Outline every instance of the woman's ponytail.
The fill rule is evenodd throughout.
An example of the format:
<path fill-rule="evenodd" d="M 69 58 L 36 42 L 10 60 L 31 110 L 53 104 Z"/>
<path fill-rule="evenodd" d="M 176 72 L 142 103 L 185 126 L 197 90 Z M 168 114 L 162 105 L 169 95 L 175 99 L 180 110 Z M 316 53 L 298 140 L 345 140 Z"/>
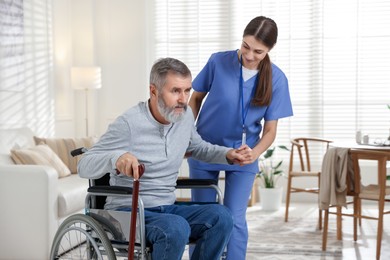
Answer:
<path fill-rule="evenodd" d="M 264 58 L 259 64 L 258 71 L 259 69 L 258 76 L 258 81 L 255 92 L 254 96 L 251 103 L 255 106 L 266 106 L 270 105 L 272 98 L 272 66 L 268 53 L 267 53 Z"/>

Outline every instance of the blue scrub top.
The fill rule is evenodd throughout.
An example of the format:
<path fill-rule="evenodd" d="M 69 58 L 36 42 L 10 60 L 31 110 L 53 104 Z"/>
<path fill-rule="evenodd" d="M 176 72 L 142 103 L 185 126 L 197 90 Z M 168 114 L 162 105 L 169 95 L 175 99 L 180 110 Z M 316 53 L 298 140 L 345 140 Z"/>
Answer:
<path fill-rule="evenodd" d="M 211 143 L 236 148 L 241 147 L 242 133 L 242 113 L 239 81 L 240 77 L 240 63 L 237 55 L 237 51 L 227 51 L 212 54 L 209 60 L 205 66 L 197 76 L 192 83 L 193 89 L 198 92 L 209 92 L 205 100 L 198 117 L 197 124 L 197 129 L 202 138 Z M 272 82 L 273 90 L 271 104 L 268 106 L 250 106 L 245 121 L 247 139 L 247 143 L 252 149 L 259 141 L 259 136 L 262 130 L 262 118 L 266 121 L 276 120 L 293 115 L 291 101 L 288 86 L 288 81 L 285 75 L 276 65 L 272 64 Z M 188 161 L 190 167 L 207 170 L 224 170 L 258 172 L 258 164 L 257 159 L 254 163 L 245 166 L 233 165 L 211 164 L 202 162 L 189 158 Z M 243 88 L 244 104 L 245 108 L 250 103 L 252 91 L 255 86 L 257 75 L 244 82 Z"/>

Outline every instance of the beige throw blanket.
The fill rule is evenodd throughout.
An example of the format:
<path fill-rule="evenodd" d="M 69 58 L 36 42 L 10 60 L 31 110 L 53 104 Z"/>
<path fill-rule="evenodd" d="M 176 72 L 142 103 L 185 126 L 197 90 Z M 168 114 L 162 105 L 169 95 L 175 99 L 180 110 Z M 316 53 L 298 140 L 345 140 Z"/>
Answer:
<path fill-rule="evenodd" d="M 349 148 L 329 148 L 323 158 L 322 167 L 320 178 L 319 203 L 319 208 L 323 210 L 328 209 L 330 205 L 337 206 L 345 206 L 347 205 L 346 201 L 347 185 L 346 181 L 348 172 L 353 173 L 352 165 L 349 154 Z M 349 175 L 353 177 L 353 174 Z"/>

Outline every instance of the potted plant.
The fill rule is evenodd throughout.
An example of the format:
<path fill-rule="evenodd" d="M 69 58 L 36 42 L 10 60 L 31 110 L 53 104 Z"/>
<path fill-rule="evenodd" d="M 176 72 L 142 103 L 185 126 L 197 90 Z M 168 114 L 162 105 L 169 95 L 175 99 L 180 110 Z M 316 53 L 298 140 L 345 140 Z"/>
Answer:
<path fill-rule="evenodd" d="M 282 187 L 277 186 L 278 179 L 282 176 L 284 176 L 284 172 L 281 168 L 284 160 L 281 160 L 274 162 L 273 157 L 276 148 L 288 151 L 290 150 L 285 146 L 281 145 L 282 146 L 275 146 L 267 150 L 264 155 L 259 158 L 259 171 L 256 176 L 261 180 L 259 189 L 260 197 L 260 203 L 263 210 L 278 210 L 282 202 L 282 196 L 283 192 Z"/>

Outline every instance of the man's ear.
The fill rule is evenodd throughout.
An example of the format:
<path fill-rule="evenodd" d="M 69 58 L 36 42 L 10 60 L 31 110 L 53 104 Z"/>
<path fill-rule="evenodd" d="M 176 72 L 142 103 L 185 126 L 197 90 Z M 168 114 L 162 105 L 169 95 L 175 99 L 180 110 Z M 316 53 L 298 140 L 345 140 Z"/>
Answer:
<path fill-rule="evenodd" d="M 155 85 L 154 84 L 150 84 L 150 97 L 156 97 L 157 95 L 157 89 Z"/>

